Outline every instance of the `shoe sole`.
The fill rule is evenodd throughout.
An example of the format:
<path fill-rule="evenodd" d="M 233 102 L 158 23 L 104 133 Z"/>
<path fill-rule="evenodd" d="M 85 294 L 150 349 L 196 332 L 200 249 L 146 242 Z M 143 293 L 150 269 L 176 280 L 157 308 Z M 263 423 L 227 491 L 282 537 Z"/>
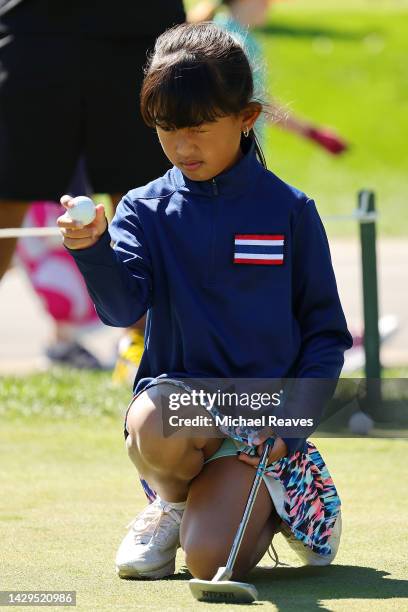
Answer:
<path fill-rule="evenodd" d="M 161 568 L 149 571 L 141 572 L 130 566 L 124 566 L 120 567 L 116 566 L 116 571 L 120 579 L 121 578 L 127 578 L 142 579 L 146 578 L 154 580 L 155 579 L 161 579 L 168 576 L 173 575 L 175 571 L 175 561 L 174 559 Z"/>

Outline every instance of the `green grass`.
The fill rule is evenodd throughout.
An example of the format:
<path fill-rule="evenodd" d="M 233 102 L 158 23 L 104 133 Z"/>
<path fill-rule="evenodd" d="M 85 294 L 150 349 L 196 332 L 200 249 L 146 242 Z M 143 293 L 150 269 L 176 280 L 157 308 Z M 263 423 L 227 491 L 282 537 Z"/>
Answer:
<path fill-rule="evenodd" d="M 46 417 L 61 420 L 71 420 L 83 417 L 99 418 L 106 417 L 116 417 L 123 414 L 131 397 L 131 390 L 126 387 L 119 387 L 112 384 L 110 373 L 83 371 L 56 367 L 45 373 L 37 373 L 24 378 L 10 376 L 0 377 L 0 419 L 6 416 L 27 417 L 42 420 Z"/>
<path fill-rule="evenodd" d="M 0 378 L 0 590 L 76 590 L 79 610 L 132 610 L 231 609 L 221 605 L 195 604 L 190 597 L 182 552 L 178 556 L 177 573 L 172 579 L 155 582 L 121 581 L 115 577 L 113 563 L 115 550 L 125 532 L 125 525 L 146 504 L 134 470 L 127 458 L 122 441 L 122 418 L 130 393 L 110 385 L 109 374 L 80 374 L 56 369 L 50 373 L 22 378 Z M 407 441 L 384 439 L 322 439 L 317 441 L 334 478 L 343 502 L 344 530 L 340 551 L 333 566 L 326 568 L 301 568 L 281 537 L 276 537 L 276 546 L 281 560 L 292 565 L 274 570 L 256 568 L 249 578 L 258 587 L 262 609 L 292 611 L 405 610 L 408 606 L 408 512 L 404 482 Z M 269 564 L 266 557 L 261 565 Z"/>
<path fill-rule="evenodd" d="M 316 199 L 321 214 L 348 214 L 355 208 L 357 190 L 368 187 L 376 192 L 380 215 L 379 228 L 381 236 L 407 235 L 408 217 L 406 213 L 406 135 L 408 131 L 408 114 L 405 108 L 408 97 L 408 2 L 393 0 L 344 0 L 340 3 L 317 0 L 297 0 L 272 6 L 268 23 L 259 33 L 269 68 L 269 91 L 297 114 L 334 127 L 351 143 L 351 150 L 343 157 L 333 158 L 311 144 L 276 128 L 268 128 L 266 151 L 269 167 L 287 181 L 300 188 Z M 355 233 L 354 223 L 328 223 L 330 235 Z"/>
<path fill-rule="evenodd" d="M 122 418 L 131 397 L 131 389 L 125 386 L 119 387 L 112 383 L 110 373 L 102 372 L 81 371 L 62 367 L 55 367 L 44 373 L 35 373 L 28 376 L 0 376 L 0 421 L 5 418 L 31 418 L 30 422 L 47 420 L 68 421 L 84 417 L 94 419 L 108 418 L 112 419 Z M 401 379 L 408 378 L 408 367 L 384 368 L 382 374 L 384 379 Z M 361 369 L 352 374 L 348 374 L 343 378 L 361 379 L 364 375 Z M 404 386 L 404 396 L 400 398 L 404 400 L 406 391 Z M 386 382 L 386 388 L 391 388 Z"/>

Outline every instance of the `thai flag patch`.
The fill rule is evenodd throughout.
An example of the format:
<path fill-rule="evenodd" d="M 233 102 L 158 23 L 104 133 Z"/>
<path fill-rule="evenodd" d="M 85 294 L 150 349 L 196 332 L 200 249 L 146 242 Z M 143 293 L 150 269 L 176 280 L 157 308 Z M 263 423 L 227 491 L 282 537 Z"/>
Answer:
<path fill-rule="evenodd" d="M 234 264 L 282 265 L 284 262 L 284 234 L 235 234 L 234 239 Z"/>

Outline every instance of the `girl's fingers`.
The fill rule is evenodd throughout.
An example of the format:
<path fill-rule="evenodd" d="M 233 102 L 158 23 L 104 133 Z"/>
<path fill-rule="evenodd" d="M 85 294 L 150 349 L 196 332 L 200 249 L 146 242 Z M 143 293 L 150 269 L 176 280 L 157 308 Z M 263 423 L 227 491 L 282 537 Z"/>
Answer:
<path fill-rule="evenodd" d="M 92 223 L 91 226 L 95 227 L 100 235 L 104 232 L 107 226 L 107 222 L 104 205 L 102 204 L 98 204 L 95 208 L 96 215 L 95 219 Z"/>
<path fill-rule="evenodd" d="M 84 227 L 82 223 L 73 220 L 65 213 L 64 215 L 60 216 L 57 220 L 57 225 L 60 229 L 64 228 L 75 231 L 82 229 Z"/>
<path fill-rule="evenodd" d="M 273 446 L 269 454 L 268 459 L 268 466 L 273 462 L 278 460 L 287 455 L 288 450 L 285 442 L 280 438 L 276 438 Z M 243 462 L 256 467 L 258 466 L 260 460 L 260 456 L 263 451 L 263 443 L 257 447 L 258 456 L 250 456 L 245 453 L 241 453 L 238 455 L 238 459 Z"/>
<path fill-rule="evenodd" d="M 241 452 L 238 456 L 238 460 L 242 462 L 252 466 L 255 467 L 259 464 L 259 457 L 253 456 L 251 456 L 243 452 Z"/>
<path fill-rule="evenodd" d="M 100 230 L 101 234 L 105 229 L 107 224 L 104 207 L 101 203 L 95 208 L 96 214 L 95 219 L 89 224 L 84 226 L 84 224 L 79 221 L 73 220 L 66 212 L 57 219 L 57 223 L 58 227 L 63 228 L 71 229 L 76 231 L 85 228 L 94 228 Z"/>
<path fill-rule="evenodd" d="M 89 226 L 84 227 L 70 228 L 60 227 L 60 232 L 64 239 L 69 238 L 75 239 L 75 240 L 87 238 L 94 238 L 97 234 L 96 229 Z"/>
<path fill-rule="evenodd" d="M 73 197 L 69 195 L 66 194 L 61 197 L 60 200 L 61 205 L 65 208 L 71 208 L 73 205 Z"/>
<path fill-rule="evenodd" d="M 273 446 L 269 455 L 269 463 L 276 461 L 284 457 L 288 454 L 288 451 L 286 443 L 280 438 L 276 438 L 275 441 L 274 446 Z"/>
<path fill-rule="evenodd" d="M 257 446 L 260 445 L 268 439 L 268 438 L 273 437 L 276 435 L 272 427 L 265 427 L 264 429 L 258 430 L 251 440 L 250 443 Z"/>
<path fill-rule="evenodd" d="M 85 249 L 94 245 L 107 228 L 107 222 L 103 205 L 99 204 L 96 208 L 96 217 L 90 224 L 84 225 L 77 221 L 72 220 L 67 213 L 61 216 L 57 220 L 57 224 L 60 229 L 64 245 L 69 249 L 74 250 Z M 62 196 L 61 203 L 67 207 L 67 199 L 70 196 Z"/>

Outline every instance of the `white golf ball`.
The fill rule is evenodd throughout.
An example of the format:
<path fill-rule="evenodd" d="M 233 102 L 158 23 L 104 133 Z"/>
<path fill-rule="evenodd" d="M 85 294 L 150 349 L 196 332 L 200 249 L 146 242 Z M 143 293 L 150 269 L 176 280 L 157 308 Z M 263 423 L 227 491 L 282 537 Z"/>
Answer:
<path fill-rule="evenodd" d="M 91 198 L 84 196 L 79 196 L 73 199 L 74 205 L 73 207 L 67 209 L 67 214 L 72 220 L 80 222 L 84 225 L 90 224 L 95 218 L 96 214 L 95 209 L 95 205 Z"/>
<path fill-rule="evenodd" d="M 348 425 L 351 432 L 355 434 L 362 435 L 367 435 L 371 431 L 374 426 L 374 423 L 371 417 L 365 413 L 361 411 L 357 411 L 350 417 Z"/>

